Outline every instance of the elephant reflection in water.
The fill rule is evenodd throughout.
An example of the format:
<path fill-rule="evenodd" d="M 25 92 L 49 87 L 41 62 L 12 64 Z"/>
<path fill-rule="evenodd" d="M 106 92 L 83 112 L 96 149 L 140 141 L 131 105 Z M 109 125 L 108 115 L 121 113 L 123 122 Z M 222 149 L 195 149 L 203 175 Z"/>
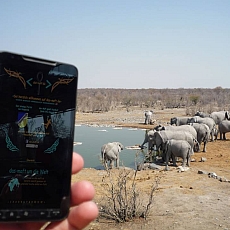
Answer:
<path fill-rule="evenodd" d="M 106 169 L 107 170 L 108 170 L 108 166 L 107 162 L 109 161 L 109 168 L 113 168 L 114 166 L 114 160 L 116 163 L 116 167 L 119 167 L 119 154 L 124 148 L 124 146 L 119 142 L 113 142 L 105 144 L 101 147 L 101 155 L 103 164 Z"/>

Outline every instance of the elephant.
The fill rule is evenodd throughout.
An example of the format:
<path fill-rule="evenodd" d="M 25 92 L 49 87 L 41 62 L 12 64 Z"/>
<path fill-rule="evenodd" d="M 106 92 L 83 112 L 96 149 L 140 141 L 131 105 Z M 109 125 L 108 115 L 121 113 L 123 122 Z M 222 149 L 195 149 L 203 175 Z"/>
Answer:
<path fill-rule="evenodd" d="M 152 150 L 152 148 L 154 145 L 155 144 L 153 139 L 154 137 L 154 133 L 157 131 L 155 130 L 148 130 L 150 131 L 146 131 L 145 136 L 145 138 L 143 142 L 140 146 L 141 149 L 143 149 L 145 144 L 148 143 L 148 150 Z"/>
<path fill-rule="evenodd" d="M 172 158 L 174 167 L 175 166 L 177 166 L 176 163 L 176 157 L 180 157 L 183 159 L 182 166 L 183 167 L 185 167 L 187 161 L 187 166 L 190 166 L 190 157 L 192 154 L 192 148 L 190 144 L 185 140 L 179 140 L 171 139 L 166 142 L 165 152 L 166 160 L 166 168 L 164 169 L 168 170 L 169 169 L 168 166 L 169 159 Z"/>
<path fill-rule="evenodd" d="M 210 135 L 210 131 L 209 127 L 205 124 L 199 123 L 189 123 L 189 125 L 190 125 L 196 129 L 197 133 L 197 140 L 200 146 L 201 146 L 202 141 L 204 145 L 203 146 L 203 152 L 206 152 L 206 146 L 209 140 Z"/>
<path fill-rule="evenodd" d="M 195 115 L 195 116 L 199 116 L 204 118 L 205 117 L 209 117 L 213 119 L 217 125 L 222 121 L 226 119 L 229 120 L 230 120 L 230 115 L 229 111 L 223 111 L 213 112 L 210 114 L 208 114 L 203 112 L 197 111 Z"/>
<path fill-rule="evenodd" d="M 217 112 L 212 112 L 210 115 L 211 119 L 212 117 L 213 119 L 218 126 L 220 122 L 226 119 L 229 120 L 230 120 L 230 115 L 228 111 L 221 111 Z"/>
<path fill-rule="evenodd" d="M 170 125 L 166 126 L 163 126 L 159 125 L 154 128 L 155 130 L 160 131 L 164 130 L 179 131 L 186 131 L 191 133 L 194 137 L 195 138 L 197 139 L 197 132 L 195 128 L 190 125 L 186 124 L 187 125 L 174 126 Z"/>
<path fill-rule="evenodd" d="M 219 128 L 218 133 L 220 133 L 220 140 L 226 140 L 226 133 L 229 132 L 230 132 L 230 121 L 228 120 L 223 120 L 223 121 L 219 123 Z"/>
<path fill-rule="evenodd" d="M 216 126 L 215 122 L 211 117 L 207 117 L 203 118 L 198 116 L 195 116 L 191 118 L 188 121 L 188 123 L 201 123 L 205 124 L 209 127 L 210 131 L 211 141 L 214 141 L 214 137 L 216 132 Z"/>
<path fill-rule="evenodd" d="M 113 142 L 105 144 L 101 147 L 101 155 L 103 163 L 104 166 L 107 171 L 108 169 L 107 161 L 111 162 L 110 163 L 110 168 L 113 168 L 114 164 L 114 160 L 116 163 L 116 167 L 119 167 L 119 154 L 124 148 L 124 146 L 119 142 Z"/>
<path fill-rule="evenodd" d="M 145 123 L 146 125 L 151 124 L 151 120 L 153 112 L 151 109 L 150 111 L 146 111 L 145 114 Z"/>
<path fill-rule="evenodd" d="M 170 123 L 171 125 L 175 124 L 177 126 L 184 125 L 188 123 L 188 121 L 189 117 L 173 117 L 172 119 L 171 117 Z"/>
<path fill-rule="evenodd" d="M 167 141 L 172 139 L 181 140 L 185 140 L 189 143 L 192 148 L 192 154 L 193 154 L 195 150 L 196 153 L 199 149 L 199 144 L 197 140 L 195 139 L 191 133 L 184 131 L 175 131 L 167 130 L 163 130 L 161 131 L 157 131 L 153 134 L 152 143 L 154 143 L 155 144 L 158 151 L 159 151 L 160 147 L 163 152 L 164 152 L 165 148 L 165 145 Z"/>
<path fill-rule="evenodd" d="M 200 111 L 197 111 L 194 116 L 199 116 L 203 118 L 206 117 L 210 117 L 210 114 L 209 113 L 205 113 Z"/>

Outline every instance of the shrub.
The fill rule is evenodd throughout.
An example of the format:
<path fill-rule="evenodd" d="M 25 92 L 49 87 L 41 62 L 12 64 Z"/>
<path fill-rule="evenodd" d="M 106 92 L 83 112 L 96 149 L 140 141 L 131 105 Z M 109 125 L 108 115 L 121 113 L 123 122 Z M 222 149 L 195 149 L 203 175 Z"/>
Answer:
<path fill-rule="evenodd" d="M 143 205 L 143 198 L 144 194 L 143 194 L 137 189 L 135 181 L 137 173 L 137 170 L 131 170 L 123 168 L 124 169 L 119 169 L 118 174 L 113 172 L 117 172 L 117 170 L 107 170 L 107 174 L 103 177 L 104 195 L 99 203 L 100 208 L 100 212 L 99 217 L 108 219 L 113 220 L 119 223 L 130 221 L 136 218 L 142 218 L 146 219 L 149 214 L 153 200 L 154 191 L 157 189 L 159 183 L 159 179 L 157 179 L 151 188 L 147 203 Z"/>

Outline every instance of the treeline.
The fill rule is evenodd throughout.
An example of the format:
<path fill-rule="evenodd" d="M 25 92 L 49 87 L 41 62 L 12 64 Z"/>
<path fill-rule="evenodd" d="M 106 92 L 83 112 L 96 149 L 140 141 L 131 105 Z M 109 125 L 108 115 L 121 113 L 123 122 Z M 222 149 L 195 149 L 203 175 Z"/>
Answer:
<path fill-rule="evenodd" d="M 94 88 L 80 89 L 78 90 L 77 105 L 77 110 L 80 112 L 104 112 L 117 109 L 117 108 L 124 107 L 128 109 L 133 106 L 137 106 L 141 108 L 148 109 L 182 108 L 186 108 L 188 114 L 195 112 L 190 109 L 203 111 L 209 113 L 218 110 L 230 110 L 230 89 L 221 87 L 217 87 L 213 89 L 204 88 L 184 89 L 186 88 L 171 89 L 156 89 L 152 88 L 148 89 L 122 89 L 100 88 Z"/>

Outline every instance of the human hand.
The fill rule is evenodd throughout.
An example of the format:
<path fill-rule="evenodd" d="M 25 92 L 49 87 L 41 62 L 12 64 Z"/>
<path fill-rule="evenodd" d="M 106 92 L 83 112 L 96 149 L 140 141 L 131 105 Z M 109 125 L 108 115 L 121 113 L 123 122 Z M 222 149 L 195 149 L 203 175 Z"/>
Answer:
<path fill-rule="evenodd" d="M 97 217 L 98 213 L 98 209 L 96 205 L 92 200 L 95 194 L 95 191 L 93 186 L 90 182 L 86 181 L 80 181 L 75 183 L 71 187 L 71 208 L 69 214 L 67 218 L 61 221 L 57 222 L 52 222 L 44 229 L 47 230 L 80 230 L 87 226 L 87 225 Z M 38 230 L 46 223 L 38 222 L 29 222 L 27 223 L 4 223 L 0 224 L 0 230 Z M 79 154 L 73 153 L 72 170 L 72 174 L 79 172 L 83 167 L 84 163 L 83 158 Z"/>

